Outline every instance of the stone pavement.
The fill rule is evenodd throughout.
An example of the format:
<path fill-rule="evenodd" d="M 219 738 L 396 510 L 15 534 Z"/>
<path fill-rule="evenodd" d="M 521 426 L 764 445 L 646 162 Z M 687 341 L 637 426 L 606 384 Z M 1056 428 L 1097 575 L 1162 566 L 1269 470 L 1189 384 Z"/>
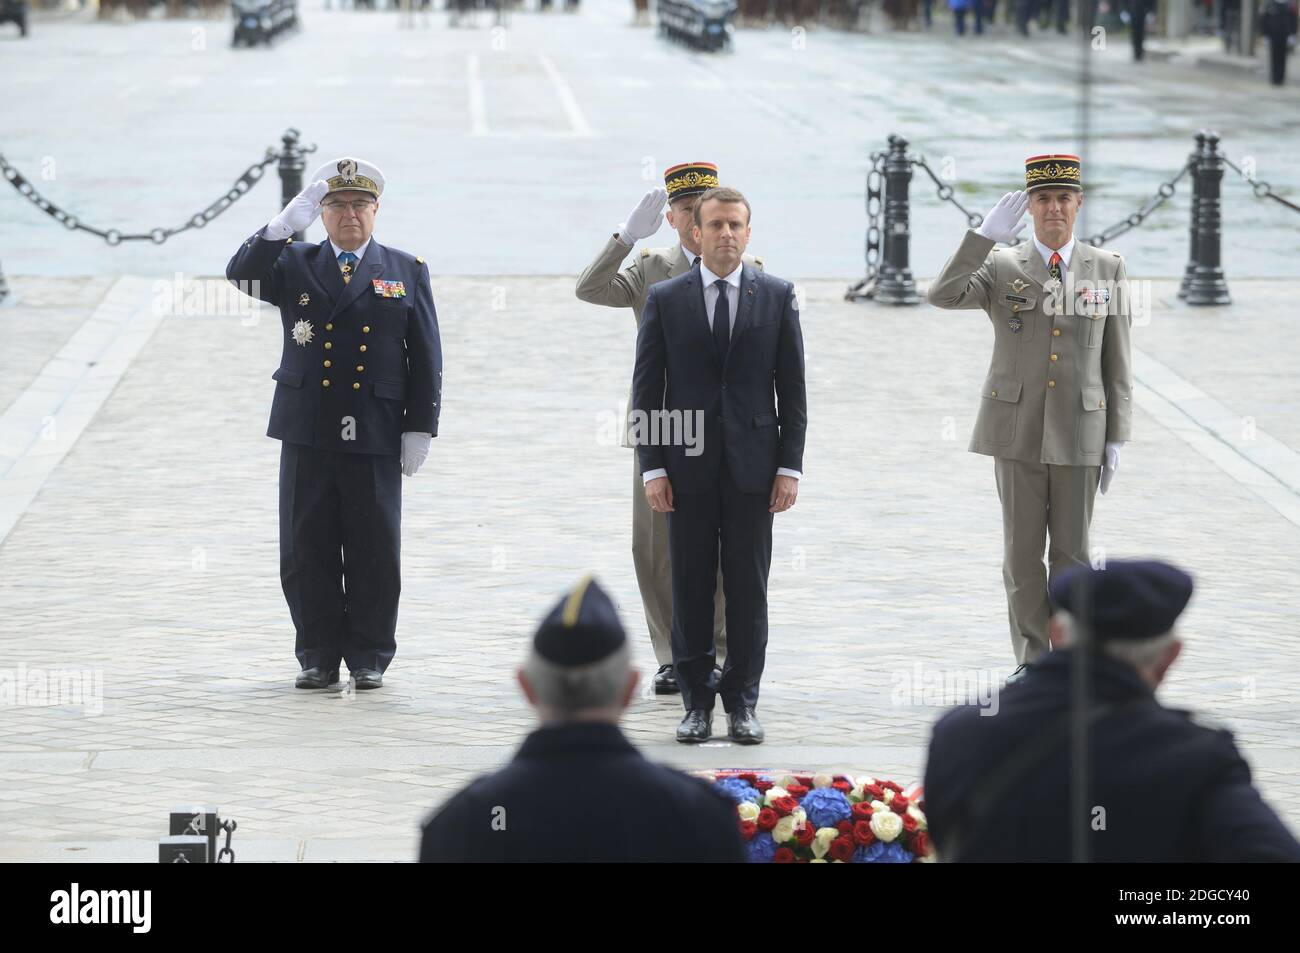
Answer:
<path fill-rule="evenodd" d="M 511 680 L 536 620 L 582 573 L 592 570 L 616 597 L 646 679 L 654 670 L 630 562 L 629 452 L 614 445 L 611 422 L 626 391 L 634 343 L 631 314 L 576 302 L 572 277 L 434 277 L 446 360 L 443 426 L 425 470 L 405 483 L 403 585 L 397 656 L 382 691 L 295 692 L 293 636 L 277 579 L 276 443 L 263 436 L 280 341 L 276 315 L 156 315 L 152 275 L 118 280 L 10 276 L 17 296 L 0 317 L 0 502 L 30 494 L 0 546 L 0 675 L 31 683 L 60 670 L 87 677 L 87 695 L 0 706 L 0 860 L 154 860 L 170 807 L 209 802 L 240 823 L 234 842 L 239 860 L 411 860 L 421 819 L 453 789 L 509 757 L 532 718 Z M 680 702 L 645 694 L 632 705 L 625 728 L 650 756 L 688 768 L 744 766 L 856 769 L 908 783 L 920 779 L 929 727 L 941 709 L 909 686 L 943 675 L 1004 676 L 1012 666 L 1000 572 L 1000 524 L 990 459 L 965 452 L 991 340 L 983 314 L 845 304 L 846 278 L 802 283 L 811 424 L 799 505 L 775 522 L 769 661 L 761 706 L 770 741 L 754 750 L 717 742 L 690 750 L 671 741 Z M 1300 548 L 1300 410 L 1293 281 L 1235 281 L 1232 308 L 1187 310 L 1157 281 L 1153 319 L 1134 330 L 1139 363 L 1134 435 L 1112 490 L 1097 506 L 1094 537 L 1108 556 L 1161 555 L 1195 572 L 1199 591 L 1185 617 L 1186 650 L 1161 692 L 1165 700 L 1225 720 L 1235 731 L 1271 804 L 1300 828 L 1296 548 Z M 65 404 L 95 408 L 80 429 L 60 426 Z M 51 423 L 25 410 L 60 393 Z M 87 344 L 87 322 L 121 329 Z M 74 365 L 107 358 L 110 380 Z M 40 483 L 16 490 L 15 469 Z"/>

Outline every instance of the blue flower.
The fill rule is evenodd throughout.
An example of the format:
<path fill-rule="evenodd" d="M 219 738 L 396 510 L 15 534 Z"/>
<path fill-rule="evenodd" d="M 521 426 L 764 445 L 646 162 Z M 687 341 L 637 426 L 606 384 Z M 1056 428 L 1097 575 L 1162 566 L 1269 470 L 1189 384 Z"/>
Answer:
<path fill-rule="evenodd" d="M 834 827 L 837 822 L 851 817 L 851 807 L 845 795 L 833 788 L 817 788 L 808 792 L 800 803 L 815 828 Z"/>
<path fill-rule="evenodd" d="M 778 847 L 769 832 L 758 832 L 746 845 L 749 863 L 771 863 Z"/>
<path fill-rule="evenodd" d="M 900 845 L 897 841 L 886 844 L 878 841 L 869 847 L 861 847 L 857 848 L 851 858 L 850 863 L 911 863 L 914 859 L 913 855 Z"/>
<path fill-rule="evenodd" d="M 762 802 L 762 796 L 759 791 L 742 779 L 735 777 L 729 777 L 714 781 L 714 787 L 737 804 L 748 801 L 760 806 Z"/>

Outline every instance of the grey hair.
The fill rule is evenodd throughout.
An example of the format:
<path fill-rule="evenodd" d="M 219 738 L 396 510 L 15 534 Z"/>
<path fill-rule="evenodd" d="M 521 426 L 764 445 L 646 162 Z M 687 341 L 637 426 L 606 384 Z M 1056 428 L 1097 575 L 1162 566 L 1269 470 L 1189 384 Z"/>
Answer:
<path fill-rule="evenodd" d="M 540 656 L 535 650 L 531 650 L 523 666 L 523 672 L 531 687 L 538 705 L 551 709 L 558 715 L 569 716 L 588 709 L 619 708 L 624 700 L 630 668 L 630 651 L 626 643 L 606 657 L 585 666 L 571 667 L 559 665 Z"/>
<path fill-rule="evenodd" d="M 1103 653 L 1140 671 L 1147 669 L 1160 661 L 1169 647 L 1176 641 L 1176 633 L 1171 630 L 1155 636 L 1139 640 L 1114 641 L 1105 643 L 1100 647 Z M 1064 647 L 1072 646 L 1077 640 L 1077 634 L 1080 623 L 1077 618 L 1067 611 L 1060 610 L 1059 614 L 1065 634 Z"/>

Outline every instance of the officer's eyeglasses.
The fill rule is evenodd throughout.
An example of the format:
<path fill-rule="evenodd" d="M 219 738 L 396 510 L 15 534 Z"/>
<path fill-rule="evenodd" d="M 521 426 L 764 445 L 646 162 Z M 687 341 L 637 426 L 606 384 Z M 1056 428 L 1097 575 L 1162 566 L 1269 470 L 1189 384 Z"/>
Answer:
<path fill-rule="evenodd" d="M 346 209 L 350 209 L 353 212 L 359 215 L 369 209 L 374 207 L 376 203 L 372 201 L 354 201 L 352 202 L 336 202 L 322 203 L 322 208 L 329 209 L 335 212 L 341 212 Z"/>

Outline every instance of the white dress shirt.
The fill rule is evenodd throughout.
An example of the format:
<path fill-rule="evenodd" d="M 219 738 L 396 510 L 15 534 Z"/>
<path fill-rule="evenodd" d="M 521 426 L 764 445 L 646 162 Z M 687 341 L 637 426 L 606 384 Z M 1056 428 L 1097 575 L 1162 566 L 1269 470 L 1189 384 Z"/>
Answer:
<path fill-rule="evenodd" d="M 358 265 L 364 257 L 365 253 L 371 239 L 367 239 L 359 248 L 355 249 L 352 253 L 356 255 Z M 337 262 L 338 257 L 346 251 L 338 246 L 330 238 L 330 244 Z"/>
<path fill-rule="evenodd" d="M 1071 236 L 1069 242 L 1060 249 L 1054 250 L 1042 243 L 1035 234 L 1032 239 L 1044 262 L 1050 269 L 1050 260 L 1053 253 L 1059 253 L 1062 260 L 1062 272 L 1068 269 L 1075 241 L 1074 235 Z"/>
<path fill-rule="evenodd" d="M 729 338 L 734 332 L 739 300 L 740 283 L 743 265 L 739 263 L 730 274 L 723 276 L 716 275 L 701 261 L 699 266 L 706 314 L 709 323 L 710 333 L 712 333 L 714 312 L 720 291 L 715 282 L 721 279 L 726 282 L 725 288 L 729 313 Z M 667 476 L 667 471 L 662 467 L 643 472 L 643 484 L 654 479 Z M 793 477 L 797 480 L 801 478 L 801 472 L 789 468 L 779 467 L 776 474 Z M 692 254 L 683 246 L 688 261 L 692 260 Z"/>

